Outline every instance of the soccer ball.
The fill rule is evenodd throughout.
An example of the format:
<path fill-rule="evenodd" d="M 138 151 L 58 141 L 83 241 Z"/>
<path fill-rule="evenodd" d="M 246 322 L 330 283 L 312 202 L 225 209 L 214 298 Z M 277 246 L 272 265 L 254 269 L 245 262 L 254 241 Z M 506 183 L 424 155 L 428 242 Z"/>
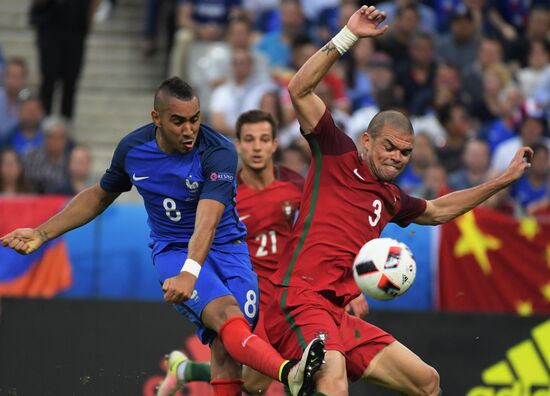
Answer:
<path fill-rule="evenodd" d="M 356 282 L 360 289 L 368 296 L 378 300 L 389 300 L 399 296 L 406 292 L 410 287 L 415 279 L 416 271 L 416 264 L 412 253 L 408 247 L 403 243 L 391 238 L 377 238 L 369 241 L 361 248 L 354 261 L 353 268 L 353 275 Z"/>

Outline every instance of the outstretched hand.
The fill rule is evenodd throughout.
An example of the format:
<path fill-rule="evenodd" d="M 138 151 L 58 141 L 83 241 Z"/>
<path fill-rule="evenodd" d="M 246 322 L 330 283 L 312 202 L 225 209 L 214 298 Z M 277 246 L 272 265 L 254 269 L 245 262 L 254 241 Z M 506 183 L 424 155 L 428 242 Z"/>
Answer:
<path fill-rule="evenodd" d="M 507 168 L 502 175 L 507 178 L 510 183 L 520 178 L 524 174 L 525 170 L 531 166 L 531 162 L 533 155 L 533 150 L 529 147 L 524 146 L 518 149 Z"/>
<path fill-rule="evenodd" d="M 40 248 L 45 241 L 45 239 L 37 230 L 30 228 L 20 228 L 9 233 L 0 238 L 2 246 L 8 247 L 18 252 L 18 253 L 26 255 L 32 253 Z"/>
<path fill-rule="evenodd" d="M 386 19 L 386 13 L 378 10 L 375 6 L 368 6 L 364 5 L 351 16 L 346 25 L 350 31 L 360 38 L 365 37 L 375 37 L 381 35 L 388 29 L 387 25 L 380 27 L 378 26 Z"/>

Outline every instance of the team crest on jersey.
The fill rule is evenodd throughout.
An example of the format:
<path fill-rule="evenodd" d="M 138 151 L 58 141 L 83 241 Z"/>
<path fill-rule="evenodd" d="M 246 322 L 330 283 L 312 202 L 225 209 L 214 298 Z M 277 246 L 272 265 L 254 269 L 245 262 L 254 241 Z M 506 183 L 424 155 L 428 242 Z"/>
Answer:
<path fill-rule="evenodd" d="M 321 339 L 321 340 L 326 342 L 329 337 L 328 334 L 329 333 L 325 330 L 321 330 L 315 333 L 315 337 Z"/>
<path fill-rule="evenodd" d="M 282 205 L 282 211 L 287 220 L 291 220 L 293 215 L 294 209 L 291 202 L 289 201 L 284 201 Z"/>
<path fill-rule="evenodd" d="M 199 183 L 196 181 L 191 183 L 189 179 L 186 179 L 185 182 L 187 188 L 190 192 L 194 192 L 195 191 L 199 188 Z"/>

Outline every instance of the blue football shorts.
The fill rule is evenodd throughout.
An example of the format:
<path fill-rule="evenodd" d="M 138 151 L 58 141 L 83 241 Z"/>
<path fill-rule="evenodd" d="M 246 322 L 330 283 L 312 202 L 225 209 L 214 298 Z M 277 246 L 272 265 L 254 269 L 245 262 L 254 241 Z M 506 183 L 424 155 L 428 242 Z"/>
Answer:
<path fill-rule="evenodd" d="M 212 247 L 203 265 L 195 286 L 192 296 L 189 300 L 179 304 L 173 304 L 177 311 L 194 323 L 197 328 L 197 334 L 203 344 L 210 344 L 216 336 L 215 332 L 205 327 L 201 320 L 201 314 L 208 303 L 217 298 L 228 295 L 233 295 L 250 325 L 253 330 L 259 317 L 259 293 L 257 276 L 252 267 L 247 244 L 243 242 L 236 244 L 227 244 Z M 181 247 L 176 247 L 172 245 L 153 255 L 153 261 L 161 286 L 165 279 L 172 277 L 180 273 L 181 268 L 187 256 L 187 248 Z"/>

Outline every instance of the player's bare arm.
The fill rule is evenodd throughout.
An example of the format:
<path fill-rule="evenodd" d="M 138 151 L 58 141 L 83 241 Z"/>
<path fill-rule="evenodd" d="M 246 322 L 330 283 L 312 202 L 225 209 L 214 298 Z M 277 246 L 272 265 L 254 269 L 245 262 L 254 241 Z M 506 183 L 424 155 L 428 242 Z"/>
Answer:
<path fill-rule="evenodd" d="M 314 92 L 316 87 L 340 56 L 352 46 L 357 39 L 362 38 L 379 36 L 387 30 L 387 26 L 379 27 L 386 17 L 384 13 L 379 11 L 373 6 L 363 6 L 351 16 L 346 25 L 336 36 L 305 63 L 291 80 L 288 88 L 299 123 L 304 134 L 311 133 L 325 111 L 326 106 L 323 102 Z"/>
<path fill-rule="evenodd" d="M 437 199 L 428 201 L 425 212 L 414 221 L 418 224 L 435 225 L 445 223 L 469 211 L 493 195 L 500 190 L 506 187 L 521 177 L 526 169 L 530 167 L 530 161 L 534 151 L 528 147 L 523 147 L 518 150 L 507 168 L 502 175 L 494 179 L 472 188 L 453 192 Z"/>
<path fill-rule="evenodd" d="M 7 246 L 22 254 L 29 254 L 35 251 L 46 242 L 83 225 L 92 220 L 104 211 L 120 194 L 107 192 L 100 187 L 99 182 L 94 185 L 86 189 L 74 197 L 64 209 L 41 225 L 35 228 L 23 228 L 17 229 L 0 238 L 3 246 Z"/>
<path fill-rule="evenodd" d="M 198 202 L 194 231 L 189 242 L 187 259 L 190 259 L 202 266 L 202 264 L 206 258 L 210 249 L 215 235 L 215 231 L 224 211 L 225 205 L 218 201 L 211 199 L 203 199 Z M 170 303 L 180 303 L 191 298 L 197 278 L 192 272 L 182 270 L 179 275 L 166 279 L 163 285 L 164 299 Z"/>

